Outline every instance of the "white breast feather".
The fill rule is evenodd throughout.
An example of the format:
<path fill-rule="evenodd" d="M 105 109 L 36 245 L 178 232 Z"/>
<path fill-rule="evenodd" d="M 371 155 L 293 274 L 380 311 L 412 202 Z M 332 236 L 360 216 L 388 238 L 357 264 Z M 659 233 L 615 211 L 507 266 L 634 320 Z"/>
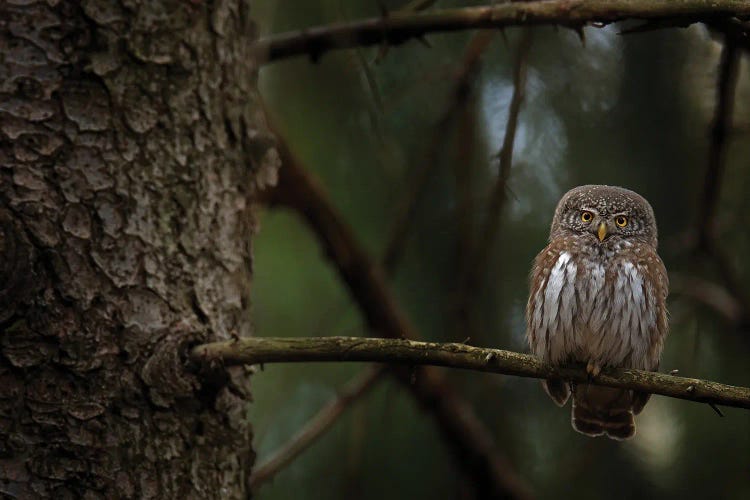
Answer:
<path fill-rule="evenodd" d="M 565 279 L 567 264 L 569 263 L 571 256 L 568 252 L 562 252 L 555 265 L 552 269 L 550 273 L 545 291 L 544 312 L 544 322 L 546 327 L 556 322 L 559 305 L 559 297 L 565 284 Z"/>
<path fill-rule="evenodd" d="M 604 366 L 624 366 L 651 370 L 647 358 L 651 335 L 656 326 L 655 300 L 653 287 L 646 286 L 642 269 L 627 261 L 619 264 L 613 277 L 614 283 L 607 284 L 605 268 L 600 262 L 582 261 L 585 273 L 581 273 L 569 252 L 562 252 L 547 276 L 542 281 L 535 292 L 534 308 L 531 312 L 530 328 L 536 340 L 533 346 L 534 353 L 543 360 L 553 363 L 563 363 L 570 355 L 582 362 L 595 361 Z"/>
<path fill-rule="evenodd" d="M 574 320 L 577 307 L 575 299 L 575 287 L 577 267 L 568 252 L 562 252 L 547 277 L 536 292 L 536 303 L 531 326 L 537 334 L 538 341 L 536 345 L 535 354 L 543 359 L 554 363 L 562 361 L 571 348 L 570 343 L 574 329 Z"/>
<path fill-rule="evenodd" d="M 650 293 L 644 285 L 644 278 L 642 273 L 633 263 L 627 261 L 619 263 L 615 269 L 614 282 L 608 286 L 602 282 L 602 291 L 594 300 L 592 313 L 587 325 L 580 325 L 588 328 L 586 339 L 579 346 L 583 361 L 592 360 L 602 365 L 623 366 L 638 368 L 647 368 L 647 354 L 650 343 L 650 333 L 655 326 L 655 314 L 650 310 L 649 303 L 653 304 L 653 300 L 646 295 Z"/>
<path fill-rule="evenodd" d="M 587 271 L 586 278 L 577 284 L 581 297 L 581 308 L 584 313 L 577 332 L 576 339 L 576 345 L 580 347 L 588 339 L 584 338 L 588 330 L 597 331 L 601 330 L 607 320 L 607 316 L 608 312 L 605 306 L 607 298 L 602 291 L 604 287 L 606 274 L 604 266 L 601 263 L 589 261 L 585 263 Z"/>

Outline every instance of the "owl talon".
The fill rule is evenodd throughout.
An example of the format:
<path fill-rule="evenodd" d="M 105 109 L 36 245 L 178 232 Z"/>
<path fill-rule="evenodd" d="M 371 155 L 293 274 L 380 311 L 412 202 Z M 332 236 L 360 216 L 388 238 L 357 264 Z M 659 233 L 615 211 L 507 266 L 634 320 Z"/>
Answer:
<path fill-rule="evenodd" d="M 586 371 L 590 378 L 595 378 L 600 374 L 601 370 L 601 366 L 591 361 L 589 361 L 586 367 Z"/>

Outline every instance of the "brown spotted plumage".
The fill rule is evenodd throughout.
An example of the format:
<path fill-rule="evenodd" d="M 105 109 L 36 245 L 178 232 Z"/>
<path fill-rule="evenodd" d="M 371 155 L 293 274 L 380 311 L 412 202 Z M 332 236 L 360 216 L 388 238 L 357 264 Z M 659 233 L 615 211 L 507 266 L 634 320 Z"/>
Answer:
<path fill-rule="evenodd" d="M 531 351 L 543 361 L 557 365 L 572 362 L 584 363 L 590 375 L 595 378 L 603 367 L 622 367 L 656 371 L 658 367 L 664 340 L 668 329 L 666 304 L 668 281 L 666 270 L 657 252 L 657 228 L 652 208 L 646 200 L 635 192 L 618 187 L 588 185 L 575 188 L 564 195 L 558 204 L 551 226 L 549 244 L 536 257 L 531 274 L 530 294 L 527 306 L 527 335 Z M 634 415 L 642 411 L 649 395 L 627 390 L 547 379 L 542 385 L 550 396 L 561 407 L 573 393 L 572 423 L 575 430 L 591 436 L 605 435 L 614 439 L 627 439 L 635 434 Z"/>

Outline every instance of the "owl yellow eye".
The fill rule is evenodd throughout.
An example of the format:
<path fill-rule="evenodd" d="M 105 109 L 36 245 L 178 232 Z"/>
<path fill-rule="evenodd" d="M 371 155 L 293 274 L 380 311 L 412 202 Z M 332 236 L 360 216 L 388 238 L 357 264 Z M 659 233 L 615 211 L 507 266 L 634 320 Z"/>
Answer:
<path fill-rule="evenodd" d="M 627 225 L 628 221 L 628 219 L 624 216 L 617 216 L 615 220 L 616 225 L 620 227 L 624 227 Z"/>
<path fill-rule="evenodd" d="M 589 222 L 593 219 L 593 215 L 591 212 L 587 211 L 583 211 L 581 215 L 581 220 L 584 222 Z"/>

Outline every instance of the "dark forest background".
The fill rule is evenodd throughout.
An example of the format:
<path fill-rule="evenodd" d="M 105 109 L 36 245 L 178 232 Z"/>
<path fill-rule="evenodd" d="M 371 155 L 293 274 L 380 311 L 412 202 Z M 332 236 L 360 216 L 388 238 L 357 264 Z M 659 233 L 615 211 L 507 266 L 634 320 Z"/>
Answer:
<path fill-rule="evenodd" d="M 520 49 L 525 29 L 428 35 L 429 47 L 415 40 L 396 47 L 352 49 L 325 54 L 316 65 L 304 57 L 276 62 L 261 69 L 260 86 L 271 121 L 300 162 L 317 177 L 373 259 L 382 258 L 406 199 L 417 199 L 391 283 L 398 299 L 424 340 L 461 342 L 524 352 L 524 312 L 531 259 L 545 244 L 554 205 L 567 189 L 587 182 L 632 188 L 652 202 L 660 228 L 660 251 L 673 282 L 669 303 L 671 328 L 661 370 L 738 385 L 750 385 L 749 267 L 750 241 L 750 85 L 747 54 L 739 54 L 731 120 L 722 148 L 712 145 L 723 39 L 703 26 L 620 35 L 628 24 L 584 29 L 584 43 L 572 29 L 533 27 L 528 52 Z M 709 406 L 656 396 L 637 419 L 637 437 L 625 443 L 584 437 L 571 430 L 569 408 L 558 409 L 543 393 L 536 380 L 454 371 L 447 374 L 489 429 L 515 471 L 539 498 L 750 498 L 750 412 L 729 407 L 720 418 Z M 353 404 L 325 436 L 259 491 L 258 499 L 381 498 L 461 498 L 468 488 L 432 420 L 418 408 L 410 394 L 390 378 L 384 378 Z M 260 230 L 255 240 L 254 312 L 257 336 L 378 335 L 364 328 L 359 310 L 305 222 L 289 209 L 263 209 Z M 253 378 L 255 446 L 260 462 L 286 441 L 365 365 L 336 363 L 270 366 Z M 326 1 L 262 0 L 253 4 L 262 35 L 380 14 L 377 1 Z M 512 165 L 503 190 L 505 196 L 486 264 L 472 260 L 476 247 L 484 245 L 490 201 L 500 171 L 497 156 L 504 138 L 513 90 L 513 66 L 520 53 L 526 67 L 525 97 L 519 114 Z M 718 180 L 715 205 L 705 187 L 710 179 Z M 725 153 L 719 169 L 710 160 L 717 150 Z M 712 211 L 710 232 L 703 229 L 706 208 Z M 479 275 L 470 286 L 463 286 L 467 272 Z M 426 170 L 424 189 L 415 179 Z M 465 3 L 443 1 L 440 8 Z M 491 33 L 487 44 L 476 39 Z M 384 2 L 389 9 L 403 2 Z"/>

